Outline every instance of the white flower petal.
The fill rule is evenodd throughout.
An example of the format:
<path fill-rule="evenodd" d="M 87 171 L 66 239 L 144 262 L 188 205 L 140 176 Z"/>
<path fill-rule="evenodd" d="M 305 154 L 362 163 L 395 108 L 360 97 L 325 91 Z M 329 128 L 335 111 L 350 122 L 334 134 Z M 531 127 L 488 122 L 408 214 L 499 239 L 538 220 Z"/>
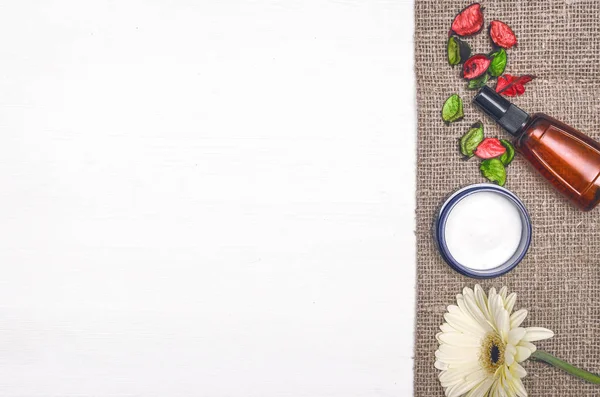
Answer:
<path fill-rule="evenodd" d="M 513 377 L 507 372 L 509 371 L 505 371 L 504 374 L 505 374 L 505 378 L 501 380 L 502 389 L 500 390 L 502 391 L 501 395 L 508 397 L 515 397 L 515 393 L 512 391 L 511 382 L 512 381 L 507 378 L 507 375 Z"/>
<path fill-rule="evenodd" d="M 461 364 L 472 363 L 478 360 L 478 350 L 470 348 L 455 347 L 448 345 L 444 344 L 439 346 L 439 349 L 435 353 L 435 357 L 439 360 L 444 362 L 448 364 Z"/>
<path fill-rule="evenodd" d="M 478 383 L 484 380 L 487 376 L 487 371 L 483 368 L 469 374 L 464 380 L 468 382 L 475 381 L 476 379 L 477 383 Z"/>
<path fill-rule="evenodd" d="M 514 362 L 515 358 L 513 353 L 505 352 L 504 358 L 505 360 L 506 365 L 512 365 Z"/>
<path fill-rule="evenodd" d="M 475 299 L 478 306 L 488 321 L 492 320 L 491 319 L 488 307 L 488 300 L 486 295 L 480 285 L 476 284 L 474 289 Z"/>
<path fill-rule="evenodd" d="M 490 377 L 489 377 L 472 389 L 466 396 L 467 397 L 481 397 L 485 396 L 487 392 L 491 387 L 494 381 L 494 379 Z"/>
<path fill-rule="evenodd" d="M 520 326 L 525 319 L 528 313 L 526 309 L 520 309 L 512 314 L 510 317 L 510 324 L 511 328 L 515 328 Z"/>
<path fill-rule="evenodd" d="M 494 297 L 488 300 L 488 302 L 490 309 L 490 313 L 492 317 L 492 326 L 496 329 L 499 334 L 500 330 L 498 327 L 499 316 L 501 316 L 501 313 L 506 312 L 505 307 L 504 309 L 502 298 L 498 295 L 494 295 Z"/>
<path fill-rule="evenodd" d="M 522 362 L 526 360 L 531 356 L 532 352 L 531 350 L 525 347 L 521 346 L 517 346 L 516 349 L 517 349 L 517 353 L 515 356 L 515 360 L 516 358 L 517 362 Z"/>
<path fill-rule="evenodd" d="M 446 380 L 441 380 L 440 378 L 440 383 L 442 387 L 447 388 L 451 387 L 460 383 L 464 382 L 464 378 L 456 378 L 458 379 Z"/>
<path fill-rule="evenodd" d="M 468 307 L 471 313 L 480 313 L 484 320 L 483 323 L 486 324 L 487 328 L 491 329 L 490 324 L 490 313 L 488 309 L 487 302 L 487 298 L 480 287 L 472 294 L 465 295 L 465 299 Z"/>
<path fill-rule="evenodd" d="M 504 382 L 505 385 L 510 383 L 510 382 L 513 377 L 513 375 L 511 374 L 507 365 L 505 365 L 503 370 Z"/>
<path fill-rule="evenodd" d="M 480 325 L 475 322 L 472 318 L 467 317 L 461 313 L 445 313 L 444 317 L 448 324 L 458 331 L 465 333 L 469 333 L 478 336 L 485 334 L 485 330 L 482 329 Z"/>
<path fill-rule="evenodd" d="M 497 396 L 500 397 L 508 397 L 505 389 L 504 386 L 500 380 L 499 381 L 497 391 Z"/>
<path fill-rule="evenodd" d="M 493 287 L 492 286 L 489 290 L 488 295 L 488 302 L 495 296 L 497 295 L 496 289 Z"/>
<path fill-rule="evenodd" d="M 517 351 L 515 346 L 511 344 L 507 344 L 505 348 L 505 351 L 509 352 L 514 355 Z"/>
<path fill-rule="evenodd" d="M 505 300 L 507 295 L 508 288 L 505 286 L 503 286 L 500 290 L 498 294 L 502 297 L 503 300 Z"/>
<path fill-rule="evenodd" d="M 438 360 L 436 360 L 433 366 L 439 370 L 444 371 L 448 369 L 448 364 L 442 361 Z"/>
<path fill-rule="evenodd" d="M 463 365 L 459 367 L 451 369 L 447 371 L 443 371 L 439 376 L 440 383 L 442 384 L 442 387 L 449 387 L 454 385 L 460 382 L 468 382 L 473 379 L 469 378 L 472 374 L 477 372 L 481 370 L 481 366 L 477 363 L 476 365 Z"/>
<path fill-rule="evenodd" d="M 520 341 L 518 345 L 530 349 L 532 353 L 536 351 L 537 349 L 535 345 L 529 342 L 524 341 Z"/>
<path fill-rule="evenodd" d="M 457 397 L 461 396 L 477 385 L 480 381 L 481 380 L 475 380 L 477 381 L 464 382 L 454 385 L 446 389 L 446 395 L 449 397 Z"/>
<path fill-rule="evenodd" d="M 479 366 L 469 365 L 465 365 L 450 369 L 439 374 L 438 378 L 444 387 L 454 384 L 458 381 L 462 381 L 472 372 L 478 370 Z"/>
<path fill-rule="evenodd" d="M 505 343 L 507 343 L 508 339 L 508 333 L 510 330 L 510 321 L 508 312 L 502 308 L 497 312 L 496 317 L 496 324 L 497 330 Z"/>
<path fill-rule="evenodd" d="M 466 334 L 457 332 L 447 332 L 443 333 L 440 333 L 436 336 L 438 341 L 451 345 L 465 347 L 475 347 L 479 348 L 481 345 L 481 338 L 478 338 L 470 334 Z"/>
<path fill-rule="evenodd" d="M 489 323 L 488 319 L 479 306 L 476 301 L 474 293 L 469 290 L 467 294 L 463 295 L 463 301 L 465 306 L 468 311 L 486 332 L 489 332 L 493 330 Z"/>
<path fill-rule="evenodd" d="M 512 387 L 513 386 L 517 396 L 520 397 L 527 397 L 527 391 L 526 391 L 522 382 L 519 378 L 514 378 L 513 382 L 511 382 Z"/>
<path fill-rule="evenodd" d="M 493 383 L 490 389 L 489 397 L 498 397 L 499 393 L 498 391 L 500 387 L 499 381 L 497 378 Z"/>
<path fill-rule="evenodd" d="M 527 331 L 523 328 L 518 327 L 511 329 L 508 333 L 508 343 L 512 345 L 517 345 L 525 335 Z"/>
<path fill-rule="evenodd" d="M 440 330 L 443 332 L 453 332 L 457 331 L 453 328 L 447 323 L 442 323 L 444 324 L 440 325 Z"/>
<path fill-rule="evenodd" d="M 471 288 L 465 287 L 463 289 L 463 295 L 472 294 L 473 294 L 473 290 L 469 289 Z"/>
<path fill-rule="evenodd" d="M 547 339 L 553 337 L 554 335 L 553 331 L 542 327 L 529 327 L 525 329 L 527 330 L 526 334 L 523 339 L 524 341 L 528 341 L 530 342 Z"/>
<path fill-rule="evenodd" d="M 482 367 L 478 360 L 477 361 L 473 361 L 468 363 L 454 364 L 448 365 L 449 369 L 446 371 L 452 372 L 453 374 L 457 373 L 458 374 L 463 374 L 461 375 L 466 376 L 470 373 L 478 370 Z"/>
<path fill-rule="evenodd" d="M 516 302 L 517 295 L 516 293 L 512 293 L 510 294 L 509 294 L 505 301 L 505 307 L 506 309 L 509 313 L 509 315 L 512 311 Z"/>
<path fill-rule="evenodd" d="M 505 348 L 505 361 L 506 365 L 510 365 L 514 362 L 517 351 L 516 347 L 510 344 L 507 344 Z"/>
<path fill-rule="evenodd" d="M 465 299 L 464 301 L 464 297 L 461 293 L 456 296 L 457 303 L 463 314 L 467 316 L 476 320 L 470 311 L 466 306 Z"/>
<path fill-rule="evenodd" d="M 461 314 L 461 312 L 460 308 L 456 305 L 450 305 L 448 306 L 447 307 L 447 311 L 448 313 L 452 313 Z"/>
<path fill-rule="evenodd" d="M 441 344 L 438 349 L 442 353 L 442 356 L 448 355 L 456 357 L 476 358 L 478 355 L 481 347 L 473 347 L 455 346 L 447 344 Z"/>
<path fill-rule="evenodd" d="M 509 367 L 510 372 L 514 377 L 521 378 L 525 377 L 527 374 L 526 370 L 519 364 L 518 363 L 514 363 Z"/>
<path fill-rule="evenodd" d="M 495 297 L 491 299 L 488 299 L 488 305 L 491 319 L 490 320 L 491 325 L 496 329 L 496 316 L 498 312 L 498 308 L 496 303 L 496 299 Z"/>

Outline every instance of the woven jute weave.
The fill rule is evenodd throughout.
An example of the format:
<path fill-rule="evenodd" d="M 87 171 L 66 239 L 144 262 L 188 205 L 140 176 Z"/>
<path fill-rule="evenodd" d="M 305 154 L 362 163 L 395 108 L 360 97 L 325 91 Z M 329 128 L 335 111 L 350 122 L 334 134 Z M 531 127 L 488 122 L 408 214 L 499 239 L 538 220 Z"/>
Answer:
<path fill-rule="evenodd" d="M 415 0 L 415 60 L 418 108 L 417 243 L 417 311 L 415 353 L 415 396 L 444 396 L 434 366 L 435 339 L 447 305 L 452 303 L 464 286 L 472 286 L 478 281 L 457 274 L 442 261 L 432 240 L 431 227 L 437 209 L 447 195 L 465 185 L 484 182 L 479 173 L 477 160 L 463 161 L 458 152 L 457 140 L 476 120 L 484 121 L 486 136 L 509 137 L 471 104 L 474 92 L 467 90 L 457 67 L 451 68 L 446 61 L 446 43 L 449 27 L 456 13 L 471 2 L 465 1 Z M 505 286 L 518 294 L 516 309 L 527 307 L 529 314 L 524 326 L 543 326 L 555 331 L 555 338 L 537 343 L 538 347 L 583 368 L 600 374 L 600 207 L 586 214 L 573 207 L 549 186 L 523 159 L 518 156 L 509 167 L 507 187 L 521 198 L 530 212 L 533 225 L 533 240 L 526 258 L 515 270 L 500 278 L 480 282 L 484 288 Z M 491 0 L 482 2 L 486 25 L 495 18 L 508 23 L 519 37 L 518 47 L 508 50 L 507 74 L 536 74 L 523 96 L 511 100 L 529 113 L 544 112 L 600 140 L 600 0 L 556 0 Z M 584 383 L 542 363 L 528 361 L 523 364 L 529 374 L 523 381 L 530 396 L 600 396 L 600 386 Z M 447 126 L 441 121 L 440 112 L 444 100 L 453 93 L 459 93 L 465 102 L 465 119 Z M 467 39 L 475 53 L 487 53 L 492 49 L 485 27 L 483 33 Z M 495 215 L 490 214 L 490 226 Z"/>

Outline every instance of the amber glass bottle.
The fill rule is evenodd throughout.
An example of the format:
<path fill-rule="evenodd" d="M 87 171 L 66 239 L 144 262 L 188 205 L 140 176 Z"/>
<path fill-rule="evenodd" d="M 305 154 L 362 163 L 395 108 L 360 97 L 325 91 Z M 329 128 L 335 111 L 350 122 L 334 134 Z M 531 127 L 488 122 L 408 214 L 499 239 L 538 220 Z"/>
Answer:
<path fill-rule="evenodd" d="M 600 201 L 600 144 L 589 137 L 569 126 L 542 113 L 528 114 L 498 94 L 488 87 L 483 87 L 472 101 L 515 138 L 514 142 L 516 150 L 534 166 L 552 185 L 581 209 L 585 211 L 593 209 Z"/>

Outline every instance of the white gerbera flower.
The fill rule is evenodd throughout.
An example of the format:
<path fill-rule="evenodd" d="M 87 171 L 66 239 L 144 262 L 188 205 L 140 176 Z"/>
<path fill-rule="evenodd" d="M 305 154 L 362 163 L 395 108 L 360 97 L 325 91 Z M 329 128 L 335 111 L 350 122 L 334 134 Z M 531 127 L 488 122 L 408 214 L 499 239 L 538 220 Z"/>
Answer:
<path fill-rule="evenodd" d="M 447 397 L 456 397 L 465 395 L 469 397 L 528 397 L 521 379 L 526 376 L 526 371 L 519 363 L 529 358 L 536 348 L 531 342 L 550 338 L 555 334 L 546 328 L 534 327 L 524 328 L 520 327 L 527 315 L 527 311 L 522 309 L 512 313 L 516 300 L 516 293 L 507 296 L 507 288 L 503 287 L 498 293 L 491 287 L 488 297 L 478 284 L 474 289 L 464 288 L 463 293 L 457 295 L 457 305 L 449 305 L 444 316 L 446 322 L 440 326 L 441 332 L 436 335 L 440 347 L 435 354 L 436 358 L 435 367 L 440 370 L 439 379 Z"/>

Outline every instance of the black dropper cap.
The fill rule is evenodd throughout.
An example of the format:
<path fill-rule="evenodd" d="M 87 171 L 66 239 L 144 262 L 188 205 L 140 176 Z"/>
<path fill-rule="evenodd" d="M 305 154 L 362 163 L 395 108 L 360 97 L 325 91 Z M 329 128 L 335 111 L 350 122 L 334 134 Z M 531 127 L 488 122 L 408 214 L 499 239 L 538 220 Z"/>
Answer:
<path fill-rule="evenodd" d="M 498 94 L 488 86 L 484 86 L 473 98 L 473 102 L 510 134 L 514 136 L 520 135 L 521 130 L 524 125 L 529 119 L 529 115 L 521 109 Z"/>

